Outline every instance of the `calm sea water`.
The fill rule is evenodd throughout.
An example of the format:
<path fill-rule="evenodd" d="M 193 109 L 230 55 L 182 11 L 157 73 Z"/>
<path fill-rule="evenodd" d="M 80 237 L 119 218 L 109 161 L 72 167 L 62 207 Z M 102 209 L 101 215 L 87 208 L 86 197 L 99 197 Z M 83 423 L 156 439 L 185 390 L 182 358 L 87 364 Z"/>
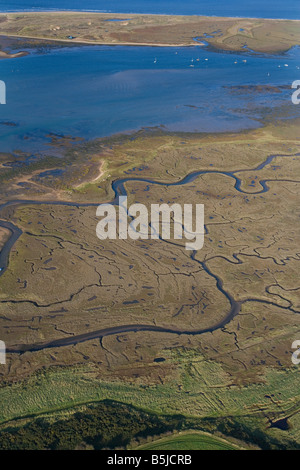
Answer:
<path fill-rule="evenodd" d="M 291 83 L 299 77 L 300 49 L 296 48 L 280 56 L 261 56 L 246 54 L 220 53 L 209 51 L 202 47 L 176 48 L 85 46 L 71 48 L 53 49 L 17 59 L 0 61 L 0 78 L 7 83 L 7 105 L 0 105 L 0 129 L 1 151 L 22 148 L 39 148 L 49 132 L 91 138 L 153 126 L 163 126 L 171 130 L 196 131 L 222 131 L 249 128 L 260 125 L 257 120 L 276 106 L 284 105 L 288 114 L 299 115 L 300 107 L 291 103 Z M 268 89 L 242 88 L 246 86 L 264 85 L 280 87 L 274 90 Z M 10 122 L 17 126 L 6 125 Z"/>
<path fill-rule="evenodd" d="M 0 11 L 41 10 L 88 10 L 108 12 L 133 13 L 171 14 L 194 15 L 240 16 L 249 17 L 277 18 L 300 19 L 300 4 L 299 0 L 255 0 L 248 1 L 242 0 L 228 0 L 224 1 L 218 0 L 188 0 L 188 1 L 176 0 L 69 0 L 0 0 Z"/>
<path fill-rule="evenodd" d="M 44 137 L 50 133 L 79 136 L 89 139 L 149 127 L 161 126 L 169 130 L 182 131 L 215 132 L 256 127 L 260 125 L 259 119 L 283 104 L 287 115 L 298 115 L 300 109 L 291 102 L 291 83 L 299 78 L 300 48 L 295 48 L 288 53 L 280 56 L 270 56 L 213 52 L 197 45 L 187 48 L 120 47 L 93 46 L 52 49 L 32 52 L 29 56 L 17 59 L 0 61 L 0 79 L 5 81 L 7 86 L 7 105 L 0 105 L 0 129 L 1 151 L 12 151 L 18 149 L 40 150 L 48 140 Z M 298 2 L 289 0 L 271 0 L 244 2 L 233 0 L 222 2 L 218 0 L 203 1 L 119 0 L 88 0 L 84 2 L 73 0 L 14 0 L 9 2 L 0 0 L 0 10 L 85 9 L 104 11 L 218 15 L 300 18 Z M 269 85 L 281 88 L 246 89 L 247 86 Z"/>

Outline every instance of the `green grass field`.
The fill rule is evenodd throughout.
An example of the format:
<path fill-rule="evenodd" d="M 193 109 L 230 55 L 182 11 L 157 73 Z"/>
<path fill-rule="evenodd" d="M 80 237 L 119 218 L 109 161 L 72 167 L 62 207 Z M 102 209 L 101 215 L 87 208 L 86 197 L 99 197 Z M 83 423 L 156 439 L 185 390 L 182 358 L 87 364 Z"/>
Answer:
<path fill-rule="evenodd" d="M 238 447 L 231 444 L 223 440 L 214 437 L 207 434 L 194 432 L 188 432 L 188 433 L 171 436 L 164 438 L 158 440 L 148 444 L 143 445 L 138 447 L 138 450 L 238 450 Z"/>

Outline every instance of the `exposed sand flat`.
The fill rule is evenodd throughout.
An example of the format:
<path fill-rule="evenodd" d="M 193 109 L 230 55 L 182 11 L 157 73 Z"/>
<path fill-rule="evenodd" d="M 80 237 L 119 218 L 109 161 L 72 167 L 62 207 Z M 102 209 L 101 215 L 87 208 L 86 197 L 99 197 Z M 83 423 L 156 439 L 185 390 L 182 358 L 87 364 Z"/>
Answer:
<path fill-rule="evenodd" d="M 13 54 L 8 53 L 3 51 L 0 51 L 0 59 L 8 59 L 22 57 L 28 55 L 28 53 L 26 52 L 20 52 Z"/>
<path fill-rule="evenodd" d="M 35 13 L 0 14 L 0 35 L 33 38 L 44 41 L 49 40 L 72 43 L 115 45 L 160 46 L 178 47 L 196 45 L 201 45 L 201 39 L 219 49 L 242 51 L 246 44 L 249 49 L 259 52 L 271 53 L 287 50 L 293 46 L 300 44 L 300 20 L 255 19 L 190 16 L 183 16 L 123 14 L 68 12 Z M 196 42 L 194 38 L 198 38 L 200 42 Z"/>
<path fill-rule="evenodd" d="M 181 43 L 158 43 L 150 44 L 147 42 L 127 42 L 115 41 L 111 42 L 91 41 L 83 40 L 79 38 L 74 38 L 73 40 L 67 39 L 59 39 L 47 38 L 47 41 L 63 43 L 81 44 L 100 45 L 106 45 L 111 46 L 115 45 L 124 46 L 140 46 L 163 47 L 182 47 L 199 46 L 203 46 L 206 44 L 199 42 Z M 0 51 L 0 57 L 7 58 L 12 58 L 21 57 L 29 54 L 26 52 L 21 52 L 14 54 L 12 54 Z M 45 41 L 46 37 L 32 36 L 22 36 L 22 38 L 27 39 L 33 39 L 38 40 Z M 1 44 L 1 38 L 0 41 Z"/>

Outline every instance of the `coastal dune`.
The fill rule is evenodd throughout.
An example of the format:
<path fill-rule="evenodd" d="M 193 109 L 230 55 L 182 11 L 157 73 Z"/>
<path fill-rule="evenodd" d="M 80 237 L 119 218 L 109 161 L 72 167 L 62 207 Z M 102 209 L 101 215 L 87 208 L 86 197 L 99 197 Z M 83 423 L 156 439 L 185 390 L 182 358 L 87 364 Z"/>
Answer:
<path fill-rule="evenodd" d="M 273 53 L 287 50 L 300 43 L 300 21 L 296 20 L 256 19 L 191 16 L 146 15 L 136 14 L 124 15 L 120 14 L 69 12 L 36 12 L 34 13 L 0 14 L 0 36 L 30 38 L 42 41 L 53 41 L 74 43 L 114 45 L 159 46 L 191 46 L 209 44 L 218 49 L 240 51 L 247 49 L 258 52 Z M 18 55 L 0 52 L 2 57 L 13 57 Z"/>

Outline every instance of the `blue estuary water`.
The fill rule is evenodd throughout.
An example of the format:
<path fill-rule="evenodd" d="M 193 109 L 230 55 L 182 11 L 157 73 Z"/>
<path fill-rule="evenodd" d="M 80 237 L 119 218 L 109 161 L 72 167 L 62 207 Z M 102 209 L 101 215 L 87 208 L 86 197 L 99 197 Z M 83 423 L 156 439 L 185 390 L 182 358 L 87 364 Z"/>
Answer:
<path fill-rule="evenodd" d="M 0 61 L 0 79 L 7 83 L 7 105 L 0 105 L 0 126 L 1 152 L 38 147 L 49 133 L 77 136 L 89 139 L 149 127 L 162 126 L 171 131 L 210 132 L 245 129 L 260 126 L 259 119 L 283 105 L 288 114 L 299 116 L 299 106 L 293 105 L 291 99 L 292 92 L 291 83 L 299 78 L 300 48 L 295 48 L 285 54 L 273 56 L 214 52 L 197 45 L 193 47 L 179 48 L 157 47 L 89 46 L 51 49 L 47 51 L 34 52 L 24 57 Z"/>

